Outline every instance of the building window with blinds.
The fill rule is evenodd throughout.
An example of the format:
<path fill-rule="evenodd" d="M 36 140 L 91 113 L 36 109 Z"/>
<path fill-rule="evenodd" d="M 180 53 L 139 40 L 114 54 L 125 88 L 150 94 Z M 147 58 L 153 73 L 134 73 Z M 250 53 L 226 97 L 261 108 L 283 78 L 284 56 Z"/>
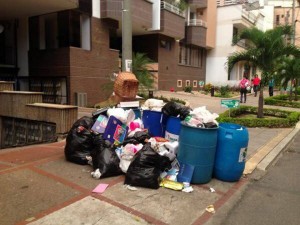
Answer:
<path fill-rule="evenodd" d="M 179 64 L 184 65 L 190 66 L 199 67 L 201 68 L 203 64 L 203 49 L 201 48 L 188 45 L 180 45 L 179 60 Z"/>

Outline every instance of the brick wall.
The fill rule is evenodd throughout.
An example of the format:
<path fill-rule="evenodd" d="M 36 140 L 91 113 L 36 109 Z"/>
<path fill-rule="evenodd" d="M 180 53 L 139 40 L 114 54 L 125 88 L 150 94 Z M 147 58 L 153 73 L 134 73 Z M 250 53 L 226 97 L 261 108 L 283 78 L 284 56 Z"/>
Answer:
<path fill-rule="evenodd" d="M 91 51 L 84 50 L 76 48 L 70 48 L 70 96 L 71 104 L 75 104 L 76 98 L 76 92 L 82 92 L 87 93 L 88 106 L 92 106 L 95 104 L 105 100 L 112 94 L 112 83 L 110 80 L 110 75 L 114 72 L 118 72 L 119 55 L 119 51 L 111 49 L 109 49 L 109 29 L 115 25 L 107 21 L 101 21 L 95 18 L 92 18 L 91 25 Z"/>
<path fill-rule="evenodd" d="M 159 56 L 158 61 L 159 65 L 158 76 L 158 90 L 169 90 L 172 88 L 179 91 L 182 91 L 185 84 L 185 80 L 190 80 L 192 86 L 194 80 L 205 80 L 205 73 L 206 67 L 205 69 L 206 59 L 206 52 L 204 55 L 203 60 L 203 64 L 202 68 L 189 66 L 179 65 L 179 42 L 173 40 L 172 45 L 170 50 L 163 48 L 159 47 Z M 177 79 L 182 80 L 183 87 L 177 87 Z M 199 90 L 199 87 L 195 88 L 192 90 Z"/>

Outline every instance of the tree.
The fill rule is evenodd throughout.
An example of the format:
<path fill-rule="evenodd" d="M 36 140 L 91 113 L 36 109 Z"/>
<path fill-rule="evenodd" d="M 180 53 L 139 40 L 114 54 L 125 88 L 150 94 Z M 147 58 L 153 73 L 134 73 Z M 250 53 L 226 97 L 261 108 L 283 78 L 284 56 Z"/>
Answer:
<path fill-rule="evenodd" d="M 141 53 L 133 53 L 132 69 L 132 73 L 135 74 L 135 75 L 139 81 L 140 84 L 149 89 L 152 88 L 154 81 L 153 77 L 150 71 L 149 70 L 148 65 L 152 63 L 152 60 L 145 55 L 147 54 Z"/>
<path fill-rule="evenodd" d="M 296 101 L 298 100 L 297 96 L 297 92 L 298 84 L 300 77 L 300 60 L 299 58 L 289 57 L 284 57 L 278 65 L 276 69 L 277 70 L 278 78 L 282 81 L 282 85 L 285 87 L 287 87 L 289 81 L 291 82 L 290 95 L 289 100 L 292 101 L 292 97 L 293 89 L 294 87 L 295 93 L 294 91 L 295 96 L 294 100 Z"/>
<path fill-rule="evenodd" d="M 235 64 L 241 61 L 245 61 L 250 63 L 258 68 L 262 73 L 261 85 L 258 103 L 258 107 L 257 118 L 263 118 L 263 91 L 264 87 L 267 83 L 270 77 L 274 72 L 276 60 L 284 56 L 293 55 L 299 58 L 300 54 L 300 50 L 293 45 L 287 43 L 285 37 L 292 34 L 292 30 L 291 26 L 280 26 L 273 29 L 264 32 L 255 27 L 244 29 L 237 38 L 239 42 L 239 40 L 246 40 L 250 43 L 246 50 L 241 52 L 236 52 L 232 55 L 228 57 L 227 61 L 228 69 L 228 73 L 229 75 Z"/>

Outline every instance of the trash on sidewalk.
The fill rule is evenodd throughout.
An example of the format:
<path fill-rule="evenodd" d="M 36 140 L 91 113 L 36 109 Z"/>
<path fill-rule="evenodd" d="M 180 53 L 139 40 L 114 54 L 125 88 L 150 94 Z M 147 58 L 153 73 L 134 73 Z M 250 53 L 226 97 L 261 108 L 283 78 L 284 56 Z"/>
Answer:
<path fill-rule="evenodd" d="M 143 147 L 136 155 L 135 158 L 130 165 L 125 176 L 125 183 L 133 186 L 148 187 L 146 188 L 159 189 L 159 177 L 161 172 L 168 168 L 171 169 L 171 163 L 169 159 L 165 156 L 161 156 L 156 152 L 152 149 L 150 143 L 146 143 Z"/>
<path fill-rule="evenodd" d="M 163 187 L 168 188 L 174 190 L 183 190 L 184 186 L 183 183 L 178 182 L 170 180 L 164 178 L 160 183 L 160 186 Z"/>
<path fill-rule="evenodd" d="M 91 147 L 93 142 L 93 138 L 92 131 L 90 130 L 94 123 L 93 119 L 89 117 L 85 116 L 76 121 L 68 133 L 66 140 L 66 143 L 64 151 L 66 159 L 71 162 L 78 164 L 84 165 L 88 164 L 87 156 L 90 156 L 91 152 Z"/>
<path fill-rule="evenodd" d="M 192 110 L 191 108 L 175 102 L 169 102 L 165 104 L 162 100 L 154 99 L 147 99 L 140 109 L 134 108 L 135 112 L 130 108 L 120 108 L 116 107 L 99 109 L 94 112 L 92 118 L 84 117 L 75 122 L 70 130 L 65 149 L 66 160 L 80 164 L 92 164 L 94 170 L 91 174 L 93 178 L 99 179 L 124 174 L 125 178 L 124 184 L 127 189 L 136 191 L 136 187 L 144 187 L 158 190 L 159 186 L 175 190 L 180 190 L 188 193 L 194 191 L 191 185 L 194 174 L 195 164 L 186 162 L 179 162 L 177 159 L 180 146 L 180 138 L 171 138 L 176 135 L 179 137 L 182 124 L 188 124 L 185 126 L 200 128 L 214 128 L 218 127 L 217 114 L 208 112 L 205 106 Z M 69 156 L 73 154 L 77 156 L 81 160 L 75 160 Z M 168 132 L 168 137 L 164 134 Z"/>
<path fill-rule="evenodd" d="M 132 191 L 137 191 L 138 189 L 137 188 L 130 185 L 123 184 L 125 185 L 123 185 L 124 187 L 125 188 Z"/>
<path fill-rule="evenodd" d="M 212 193 L 216 192 L 214 188 L 210 187 L 209 189 L 211 193 L 212 191 Z"/>
<path fill-rule="evenodd" d="M 213 214 L 216 212 L 213 205 L 210 205 L 206 207 L 206 211 L 210 213 L 214 213 Z"/>
<path fill-rule="evenodd" d="M 184 187 L 182 191 L 188 193 L 194 192 L 193 191 L 194 189 L 193 188 L 190 184 L 190 183 L 185 182 L 183 183 Z"/>
<path fill-rule="evenodd" d="M 106 184 L 102 183 L 98 185 L 91 191 L 94 193 L 103 193 L 105 191 L 109 184 Z"/>

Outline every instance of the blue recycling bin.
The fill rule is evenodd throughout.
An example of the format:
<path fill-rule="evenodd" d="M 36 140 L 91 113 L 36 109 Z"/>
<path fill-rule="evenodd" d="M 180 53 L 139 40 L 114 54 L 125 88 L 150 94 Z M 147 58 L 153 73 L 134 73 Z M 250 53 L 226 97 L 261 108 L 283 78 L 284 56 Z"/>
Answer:
<path fill-rule="evenodd" d="M 212 178 L 213 169 L 214 165 L 215 155 L 217 144 L 218 127 L 212 128 L 202 128 L 194 127 L 187 125 L 183 122 L 181 122 L 181 128 L 180 133 L 178 154 L 177 156 L 179 163 L 188 164 L 194 166 L 194 170 L 192 178 L 191 183 L 196 184 L 201 184 L 208 183 Z"/>
<path fill-rule="evenodd" d="M 179 140 L 179 136 L 181 128 L 181 121 L 179 117 L 169 116 L 167 119 L 166 125 L 165 136 L 166 139 L 172 142 L 173 141 L 177 141 Z"/>
<path fill-rule="evenodd" d="M 143 124 L 145 129 L 148 129 L 149 134 L 153 137 L 155 136 L 160 137 L 165 137 L 166 116 L 162 112 L 147 110 L 143 110 L 142 114 L 142 118 Z"/>
<path fill-rule="evenodd" d="M 238 181 L 242 175 L 245 167 L 246 156 L 249 139 L 248 131 L 246 127 L 236 124 L 230 123 L 220 123 L 219 126 L 217 143 L 217 147 L 214 166 L 213 176 L 217 179 L 224 181 L 233 182 Z"/>

